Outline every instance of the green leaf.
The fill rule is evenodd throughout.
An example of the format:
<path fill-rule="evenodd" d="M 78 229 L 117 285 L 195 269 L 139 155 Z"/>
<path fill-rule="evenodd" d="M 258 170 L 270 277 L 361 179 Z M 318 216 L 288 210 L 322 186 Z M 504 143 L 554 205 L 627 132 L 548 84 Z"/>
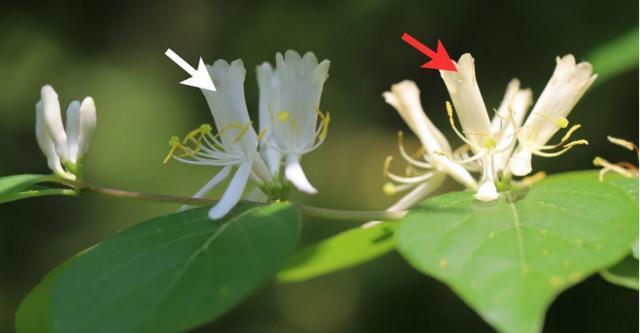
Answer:
<path fill-rule="evenodd" d="M 55 176 L 47 175 L 21 174 L 23 175 L 16 175 L 0 177 L 0 204 L 23 199 L 35 197 L 53 195 L 76 195 L 75 191 L 71 189 L 59 188 L 51 188 L 37 185 L 41 183 L 58 183 L 59 178 Z"/>
<path fill-rule="evenodd" d="M 637 27 L 623 35 L 594 50 L 587 58 L 592 63 L 594 70 L 599 76 L 595 83 L 600 84 L 607 80 L 638 66 L 639 47 L 638 40 L 639 38 L 638 31 Z"/>
<path fill-rule="evenodd" d="M 393 233 L 398 224 L 394 222 L 383 222 L 367 228 L 359 227 L 345 231 L 306 248 L 294 254 L 283 269 L 278 275 L 278 280 L 284 282 L 295 282 L 313 278 L 357 265 L 372 260 L 389 252 L 395 248 Z"/>
<path fill-rule="evenodd" d="M 601 276 L 606 280 L 611 283 L 633 289 L 638 290 L 639 285 L 638 278 L 638 274 L 639 266 L 638 259 L 631 256 L 627 256 L 622 261 L 608 269 L 601 272 Z"/>
<path fill-rule="evenodd" d="M 535 184 L 530 188 L 502 194 L 498 201 L 490 202 L 478 202 L 470 192 L 456 192 L 428 199 L 410 212 L 401 222 L 396 233 L 397 246 L 400 253 L 418 270 L 440 280 L 448 285 L 489 323 L 502 332 L 528 333 L 541 331 L 546 309 L 559 293 L 589 276 L 621 260 L 629 251 L 629 246 L 636 238 L 638 231 L 638 214 L 636 204 L 620 187 L 597 181 L 597 172 L 589 171 L 554 175 Z"/>
<path fill-rule="evenodd" d="M 621 189 L 638 205 L 638 199 L 639 185 L 638 178 L 628 178 L 614 172 L 610 172 L 605 174 L 603 178 L 603 182 L 617 187 Z"/>
<path fill-rule="evenodd" d="M 293 249 L 300 233 L 300 215 L 296 207 L 285 202 L 266 206 L 244 204 L 237 207 L 224 219 L 212 221 L 207 218 L 208 208 L 199 208 L 154 219 L 140 224 L 122 232 L 77 256 L 67 265 L 52 272 L 27 298 L 18 311 L 16 327 L 19 333 L 52 332 L 62 333 L 97 332 L 181 332 L 218 317 L 255 291 L 265 280 L 277 272 Z M 46 318 L 47 330 L 27 323 L 34 318 Z"/>

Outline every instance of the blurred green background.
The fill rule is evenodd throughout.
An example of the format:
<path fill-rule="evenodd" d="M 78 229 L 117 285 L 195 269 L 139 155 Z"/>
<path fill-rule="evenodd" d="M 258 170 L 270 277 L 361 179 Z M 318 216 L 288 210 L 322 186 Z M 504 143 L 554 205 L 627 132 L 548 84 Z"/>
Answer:
<path fill-rule="evenodd" d="M 275 52 L 291 48 L 303 52 L 309 50 L 333 62 L 320 106 L 333 117 L 328 139 L 321 148 L 305 157 L 303 163 L 310 179 L 321 191 L 315 196 L 295 195 L 295 200 L 328 207 L 356 209 L 383 209 L 395 199 L 382 195 L 382 163 L 386 155 L 396 152 L 396 131 L 406 128 L 397 113 L 384 103 L 380 94 L 394 82 L 411 78 L 421 86 L 423 104 L 434 122 L 450 135 L 443 106 L 448 94 L 436 72 L 419 69 L 425 58 L 399 40 L 402 32 L 409 32 L 432 47 L 441 38 L 454 59 L 468 50 L 475 56 L 479 83 L 488 107 L 497 107 L 508 81 L 516 76 L 538 96 L 553 70 L 555 56 L 573 52 L 578 60 L 590 59 L 593 50 L 629 32 L 637 47 L 638 3 L 630 0 L 590 1 L 378 1 L 199 1 L 144 2 L 136 1 L 41 3 L 3 1 L 0 5 L 0 136 L 3 155 L 0 159 L 0 175 L 49 172 L 34 138 L 34 104 L 39 98 L 39 88 L 46 83 L 54 85 L 65 107 L 71 100 L 91 95 L 97 102 L 99 126 L 86 166 L 87 178 L 97 184 L 144 191 L 190 195 L 215 172 L 212 168 L 160 163 L 168 149 L 167 140 L 212 119 L 199 90 L 177 84 L 186 74 L 162 54 L 169 46 L 193 65 L 200 55 L 209 63 L 218 58 L 242 58 L 247 66 L 246 99 L 255 116 L 258 96 L 254 67 L 264 60 L 273 61 Z M 271 283 L 219 320 L 194 332 L 483 332 L 492 330 L 444 285 L 411 269 L 396 253 L 365 265 L 308 282 L 285 285 Z M 0 206 L 0 332 L 11 332 L 16 306 L 49 270 L 65 259 L 128 226 L 176 209 L 175 205 L 134 202 L 91 196 L 79 198 L 40 198 Z M 590 147 L 579 147 L 556 159 L 535 159 L 534 169 L 550 172 L 589 168 L 596 153 L 612 161 L 633 160 L 634 154 L 606 143 L 607 134 L 638 140 L 638 67 L 633 67 L 594 86 L 571 114 L 570 121 L 584 124 L 578 135 L 590 140 Z M 561 295 L 550 309 L 545 327 L 546 332 L 637 332 L 638 313 L 637 292 L 610 285 L 597 276 Z M 303 244 L 314 242 L 355 224 L 305 218 Z M 408 144 L 417 147 L 415 139 Z"/>

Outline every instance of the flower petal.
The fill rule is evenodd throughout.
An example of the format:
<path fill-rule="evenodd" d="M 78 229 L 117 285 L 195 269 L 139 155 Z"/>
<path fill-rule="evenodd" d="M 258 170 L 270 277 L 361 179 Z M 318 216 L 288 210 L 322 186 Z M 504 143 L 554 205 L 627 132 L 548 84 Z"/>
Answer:
<path fill-rule="evenodd" d="M 436 152 L 451 153 L 451 148 L 447 140 L 444 136 L 434 125 L 427 116 L 420 101 L 420 90 L 413 81 L 406 80 L 392 85 L 390 91 L 384 92 L 383 96 L 386 102 L 395 108 L 403 119 L 420 140 L 426 151 L 430 154 Z"/>
<path fill-rule="evenodd" d="M 230 64 L 223 60 L 218 60 L 211 66 L 206 66 L 218 91 L 202 90 L 211 111 L 225 149 L 228 153 L 248 155 L 247 154 L 256 150 L 258 145 L 257 135 L 251 124 L 245 100 L 244 91 L 244 81 L 246 72 L 242 60 L 239 59 L 234 61 Z"/>
<path fill-rule="evenodd" d="M 89 150 L 90 144 L 94 136 L 97 123 L 96 110 L 95 103 L 92 97 L 85 97 L 82 102 L 79 109 L 79 131 L 78 135 L 77 158 L 79 159 L 83 157 L 87 152 Z"/>
<path fill-rule="evenodd" d="M 55 149 L 59 157 L 62 162 L 68 161 L 67 138 L 65 130 L 63 125 L 58 96 L 53 88 L 49 85 L 46 85 L 41 88 L 41 98 L 43 109 L 43 118 L 44 127 L 48 132 L 55 146 Z"/>
<path fill-rule="evenodd" d="M 293 154 L 289 154 L 286 159 L 285 178 L 289 180 L 297 189 L 305 193 L 314 194 L 318 192 L 310 183 L 306 177 L 302 168 L 299 161 L 299 157 Z"/>
<path fill-rule="evenodd" d="M 211 208 L 208 215 L 210 219 L 215 220 L 222 218 L 237 204 L 242 196 L 250 175 L 251 173 L 251 162 L 244 162 L 238 169 L 229 184 L 225 192 L 222 196 L 217 204 Z"/>
<path fill-rule="evenodd" d="M 464 132 L 466 137 L 476 144 L 478 147 L 471 147 L 477 152 L 479 147 L 483 147 L 491 135 L 491 125 L 484 101 L 481 94 L 476 80 L 474 60 L 470 54 L 466 53 L 461 56 L 457 64 L 457 71 L 447 71 L 441 70 L 440 72 L 449 93 Z"/>
<path fill-rule="evenodd" d="M 45 127 L 43 104 L 41 101 L 36 104 L 36 116 L 35 129 L 37 142 L 41 150 L 47 159 L 47 165 L 55 174 L 65 178 L 75 179 L 75 176 L 66 172 L 63 168 L 59 157 L 55 149 L 55 144 L 48 131 Z"/>
<path fill-rule="evenodd" d="M 78 151 L 78 143 L 80 120 L 80 116 L 79 112 L 80 106 L 80 101 L 73 100 L 69 105 L 66 111 L 66 126 L 65 126 L 67 138 L 67 144 L 69 159 L 72 163 L 76 163 L 77 159 Z"/>
<path fill-rule="evenodd" d="M 208 193 L 216 186 L 227 178 L 230 173 L 232 166 L 225 166 L 215 175 L 199 190 L 191 197 L 196 198 L 202 198 Z M 186 205 L 182 205 L 178 211 L 183 211 L 187 209 L 192 206 Z"/>
<path fill-rule="evenodd" d="M 592 74 L 592 65 L 586 62 L 575 64 L 575 58 L 570 54 L 556 60 L 557 64 L 551 77 L 537 101 L 525 123 L 523 130 L 520 136 L 524 144 L 528 145 L 531 150 L 535 150 L 540 146 L 545 145 L 560 128 L 553 120 L 563 119 L 567 117 L 582 96 L 598 76 Z"/>
<path fill-rule="evenodd" d="M 532 168 L 531 162 L 532 156 L 532 152 L 527 148 L 523 146 L 519 146 L 509 160 L 509 166 L 512 173 L 517 176 L 525 176 L 532 172 Z"/>

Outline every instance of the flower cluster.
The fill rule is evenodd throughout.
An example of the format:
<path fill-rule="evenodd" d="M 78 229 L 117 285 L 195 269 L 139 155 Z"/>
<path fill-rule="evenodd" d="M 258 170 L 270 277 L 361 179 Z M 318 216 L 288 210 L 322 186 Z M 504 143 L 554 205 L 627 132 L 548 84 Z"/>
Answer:
<path fill-rule="evenodd" d="M 82 160 L 88 150 L 96 128 L 96 110 L 93 97 L 86 97 L 80 102 L 75 100 L 70 103 L 66 111 L 66 129 L 63 124 L 60 105 L 57 94 L 50 85 L 46 85 L 41 88 L 41 99 L 36 104 L 36 123 L 35 128 L 37 143 L 46 157 L 49 168 L 58 176 L 73 180 L 82 177 Z"/>
<path fill-rule="evenodd" d="M 296 51 L 288 50 L 284 55 L 276 53 L 276 68 L 265 62 L 256 68 L 259 90 L 259 132 L 255 131 L 249 116 L 244 95 L 244 81 L 246 72 L 242 60 L 236 60 L 230 63 L 218 59 L 208 70 L 218 91 L 202 90 L 214 119 L 217 134 L 213 133 L 212 126 L 205 124 L 187 134 L 183 139 L 174 136 L 170 141 L 171 149 L 165 161 L 171 158 L 189 164 L 223 167 L 220 171 L 196 193 L 194 197 L 202 197 L 228 177 L 233 169 L 237 169 L 220 200 L 209 212 L 209 217 L 214 220 L 225 216 L 241 199 L 248 182 L 252 180 L 257 190 L 249 193 L 255 198 L 284 198 L 288 188 L 284 180 L 291 182 L 300 191 L 312 194 L 317 192 L 306 177 L 300 164 L 301 156 L 319 147 L 326 137 L 330 118 L 328 113 L 322 113 L 319 109 L 320 99 L 324 83 L 327 79 L 330 62 L 326 60 L 319 63 L 314 54 L 309 52 L 301 57 Z"/>
<path fill-rule="evenodd" d="M 515 79 L 508 84 L 505 95 L 491 120 L 476 81 L 474 60 L 470 54 L 463 54 L 456 64 L 457 71 L 439 71 L 454 104 L 446 103 L 447 115 L 454 132 L 464 143 L 460 148 L 452 150 L 448 141 L 429 119 L 422 108 L 419 90 L 413 81 L 404 81 L 394 85 L 383 96 L 386 102 L 395 108 L 418 138 L 422 147 L 417 153 L 412 155 L 406 152 L 400 134 L 399 145 L 400 154 L 409 163 L 404 176 L 389 172 L 390 157 L 385 164 L 385 173 L 391 181 L 383 188 L 388 195 L 411 189 L 393 208 L 405 209 L 421 199 L 437 188 L 448 175 L 465 186 L 476 191 L 475 198 L 484 201 L 496 200 L 499 196 L 497 184 L 501 179 L 508 180 L 513 176 L 526 176 L 532 172 L 531 161 L 532 155 L 550 157 L 561 155 L 576 145 L 587 144 L 586 140 L 569 141 L 570 137 L 581 125 L 571 126 L 559 142 L 551 145 L 546 143 L 560 130 L 569 126 L 567 116 L 597 76 L 592 73 L 592 66 L 586 62 L 576 63 L 572 54 L 557 58 L 555 71 L 527 117 L 527 112 L 532 103 L 532 92 L 528 89 L 521 89 L 519 80 Z M 462 129 L 457 128 L 454 118 L 454 109 Z M 481 175 L 477 182 L 471 172 L 477 172 Z"/>

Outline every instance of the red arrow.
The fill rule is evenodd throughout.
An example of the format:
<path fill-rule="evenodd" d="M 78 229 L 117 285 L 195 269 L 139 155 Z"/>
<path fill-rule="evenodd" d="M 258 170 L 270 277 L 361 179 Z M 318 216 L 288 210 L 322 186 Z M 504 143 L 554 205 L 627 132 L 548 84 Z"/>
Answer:
<path fill-rule="evenodd" d="M 412 46 L 420 52 L 432 59 L 431 60 L 422 65 L 421 68 L 427 68 L 439 70 L 454 71 L 458 71 L 455 65 L 449 56 L 441 41 L 438 39 L 437 50 L 435 52 L 419 41 L 407 33 L 404 33 L 401 38 L 405 42 Z"/>

